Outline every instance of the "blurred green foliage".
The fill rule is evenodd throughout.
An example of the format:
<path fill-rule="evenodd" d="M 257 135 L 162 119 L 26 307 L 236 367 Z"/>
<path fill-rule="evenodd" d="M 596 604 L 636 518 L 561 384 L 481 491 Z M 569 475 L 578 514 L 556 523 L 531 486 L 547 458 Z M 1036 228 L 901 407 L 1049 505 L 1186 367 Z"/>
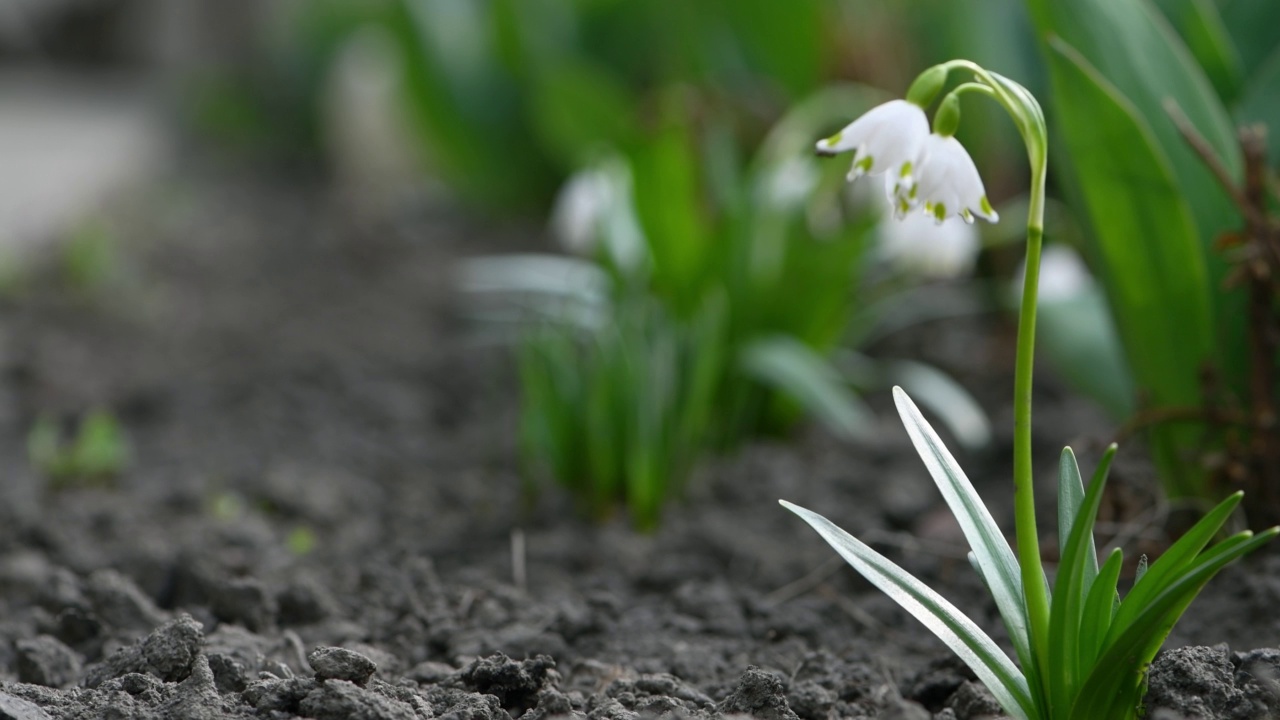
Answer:
<path fill-rule="evenodd" d="M 616 190 L 615 205 L 598 211 L 634 217 L 640 249 L 626 250 L 615 236 L 629 227 L 606 218 L 592 225 L 590 252 L 607 272 L 606 298 L 595 300 L 598 322 L 565 322 L 588 315 L 587 309 L 553 311 L 525 337 L 521 347 L 522 444 L 533 475 L 547 471 L 569 487 L 597 517 L 624 503 L 638 527 L 653 527 L 666 500 L 679 494 L 695 461 L 710 448 L 730 447 L 748 435 L 786 430 L 805 409 L 841 434 L 864 433 L 870 420 L 840 372 L 827 360 L 848 326 L 874 213 L 858 213 L 848 202 L 843 166 L 817 163 L 810 155 L 811 140 L 835 122 L 879 99 L 879 93 L 846 86 L 826 91 L 803 103 L 772 131 L 750 163 L 744 163 L 718 123 L 700 126 L 683 93 L 673 93 L 666 121 L 648 144 L 638 145 L 616 170 L 625 181 Z"/>
<path fill-rule="evenodd" d="M 911 33 L 956 34 L 945 24 L 927 28 L 913 17 L 882 12 L 863 0 L 483 0 L 460 2 L 324 0 L 307 4 L 299 18 L 297 76 L 318 88 L 325 64 L 359 28 L 377 28 L 395 47 L 406 106 L 430 170 L 469 203 L 508 212 L 544 208 L 565 179 L 592 173 L 613 179 L 606 219 L 590 221 L 586 252 L 606 279 L 580 287 L 546 289 L 518 351 L 522 393 L 521 444 L 530 475 L 551 475 L 572 489 L 588 512 L 599 517 L 624 504 L 637 525 L 651 528 L 700 455 L 754 434 L 784 432 L 806 411 L 845 436 L 860 435 L 871 421 L 832 356 L 849 329 L 876 212 L 853 207 L 841 163 L 820 164 L 812 158 L 812 143 L 886 97 L 862 86 L 828 85 L 836 78 L 861 74 L 860 58 L 888 48 L 901 54 Z M 486 266 L 518 287 L 543 265 L 511 257 L 505 266 Z M 990 29 L 990 50 L 1012 56 L 1028 54 L 1005 34 Z M 869 77 L 892 77 L 899 67 L 863 67 Z M 904 375 L 938 385 L 940 375 L 916 369 Z M 869 13 L 882 15 L 883 27 L 863 23 Z M 1018 8 L 1014 0 L 986 0 L 994 6 Z M 1000 133 L 991 133 L 988 145 L 1000 152 Z M 963 17 L 934 2 L 947 17 Z M 986 437 L 984 424 L 968 436 Z"/>

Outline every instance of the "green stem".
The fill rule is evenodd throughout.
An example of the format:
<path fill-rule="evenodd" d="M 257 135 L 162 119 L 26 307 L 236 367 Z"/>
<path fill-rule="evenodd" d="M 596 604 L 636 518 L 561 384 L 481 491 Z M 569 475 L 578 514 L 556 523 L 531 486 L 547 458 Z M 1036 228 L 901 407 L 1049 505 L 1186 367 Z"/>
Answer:
<path fill-rule="evenodd" d="M 1033 157 L 1025 268 L 1018 328 L 1015 371 L 1014 406 L 1015 419 L 1014 446 L 1015 521 L 1017 549 L 1027 607 L 1029 630 L 1032 636 L 1031 646 L 1043 671 L 1052 671 L 1048 651 L 1049 598 L 1040 555 L 1035 507 L 1031 445 L 1032 382 L 1033 375 L 1037 302 L 1043 229 L 1045 163 Z"/>
<path fill-rule="evenodd" d="M 1054 671 L 1049 656 L 1048 629 L 1050 609 L 1049 595 L 1040 554 L 1035 507 L 1031 446 L 1032 378 L 1033 374 L 1036 318 L 1045 195 L 1045 180 L 1047 165 L 1047 134 L 1042 111 L 1035 99 L 1025 89 L 967 60 L 953 60 L 942 65 L 947 68 L 964 68 L 972 73 L 992 91 L 988 94 L 1003 106 L 1015 123 L 1027 147 L 1031 170 L 1031 176 L 1026 265 L 1019 318 L 1015 372 L 1015 389 L 1014 470 L 1016 543 L 1027 613 L 1029 643 L 1038 666 L 1037 675 Z M 969 84 L 959 86 L 956 91 L 969 91 Z"/>

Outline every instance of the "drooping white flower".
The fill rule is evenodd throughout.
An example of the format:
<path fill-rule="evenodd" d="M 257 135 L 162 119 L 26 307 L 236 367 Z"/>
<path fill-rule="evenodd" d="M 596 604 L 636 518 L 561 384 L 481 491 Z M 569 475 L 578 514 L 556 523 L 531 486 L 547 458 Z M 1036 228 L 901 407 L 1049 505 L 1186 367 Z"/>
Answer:
<path fill-rule="evenodd" d="M 561 188 L 554 203 L 550 222 L 551 230 L 564 249 L 578 255 L 592 255 L 602 246 L 619 268 L 629 271 L 640 270 L 648 260 L 646 240 L 635 213 L 632 197 L 632 179 L 629 167 L 621 158 L 611 157 L 573 175 Z"/>
<path fill-rule="evenodd" d="M 817 142 L 816 149 L 819 154 L 830 155 L 851 150 L 855 151 L 853 162 L 848 178 L 852 181 L 865 174 L 873 175 L 886 173 L 908 192 L 913 183 L 913 165 L 929 132 L 929 124 L 923 108 L 906 100 L 892 100 L 871 109 L 834 135 Z"/>
<path fill-rule="evenodd" d="M 973 161 L 966 150 L 954 137 L 931 134 L 924 140 L 915 164 L 916 184 L 904 185 L 889 178 L 886 189 L 899 217 L 914 207 L 923 206 L 925 213 L 940 223 L 950 216 L 959 216 L 967 223 L 972 223 L 974 215 L 993 223 L 999 220 L 986 195 L 984 185 Z"/>

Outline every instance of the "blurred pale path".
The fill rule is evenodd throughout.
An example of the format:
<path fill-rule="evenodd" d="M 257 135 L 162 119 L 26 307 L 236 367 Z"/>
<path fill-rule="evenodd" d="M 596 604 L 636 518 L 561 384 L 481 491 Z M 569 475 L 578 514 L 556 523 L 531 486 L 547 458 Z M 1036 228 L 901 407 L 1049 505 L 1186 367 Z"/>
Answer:
<path fill-rule="evenodd" d="M 99 79 L 67 78 L 48 72 L 0 73 L 0 255 L 27 255 L 66 232 L 112 199 L 113 195 L 154 176 L 164 164 L 169 144 L 160 111 L 144 94 L 119 83 Z"/>

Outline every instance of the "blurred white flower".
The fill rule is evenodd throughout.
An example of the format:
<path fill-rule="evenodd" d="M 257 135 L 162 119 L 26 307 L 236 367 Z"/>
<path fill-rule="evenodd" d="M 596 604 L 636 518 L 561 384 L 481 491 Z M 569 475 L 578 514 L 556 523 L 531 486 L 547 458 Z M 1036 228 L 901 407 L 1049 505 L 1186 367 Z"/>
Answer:
<path fill-rule="evenodd" d="M 981 246 L 977 230 L 971 225 L 955 220 L 940 223 L 923 214 L 913 213 L 895 220 L 886 219 L 879 224 L 877 253 L 881 260 L 900 272 L 935 279 L 953 278 L 968 274 L 972 270 Z"/>
<path fill-rule="evenodd" d="M 901 183 L 888 182 L 886 190 L 894 206 L 896 215 L 901 217 L 914 207 L 923 205 L 926 214 L 939 223 L 952 216 L 957 216 L 971 224 L 975 215 L 993 223 L 998 221 L 998 217 L 987 198 L 981 178 L 973 161 L 966 150 L 954 137 L 931 134 L 925 139 L 916 163 L 917 185 L 904 187 Z"/>
<path fill-rule="evenodd" d="M 1079 254 L 1071 246 L 1054 243 L 1046 246 L 1041 254 L 1038 299 L 1042 303 L 1053 303 L 1073 300 L 1092 290 L 1094 283 L 1093 277 Z M 1020 297 L 1025 273 L 1025 264 L 1016 275 L 1014 287 L 1016 296 Z"/>
<path fill-rule="evenodd" d="M 912 175 L 913 167 L 925 139 L 929 134 L 929 124 L 923 109 L 907 100 L 892 100 L 871 109 L 834 135 L 817 142 L 816 149 L 820 155 L 831 155 L 850 150 L 856 151 L 848 177 L 851 182 L 865 174 L 875 175 L 888 172 L 891 180 L 905 188 L 907 193 L 913 183 Z"/>
<path fill-rule="evenodd" d="M 800 156 L 792 156 L 780 161 L 762 173 L 761 179 L 757 187 L 758 199 L 772 207 L 782 210 L 790 210 L 804 205 L 819 182 L 820 174 L 811 158 Z"/>
<path fill-rule="evenodd" d="M 625 161 L 614 157 L 574 174 L 561 188 L 555 201 L 550 220 L 552 234 L 566 251 L 582 256 L 592 255 L 602 246 L 617 266 L 626 271 L 638 270 L 647 261 L 647 246 L 633 206 L 631 173 Z"/>

